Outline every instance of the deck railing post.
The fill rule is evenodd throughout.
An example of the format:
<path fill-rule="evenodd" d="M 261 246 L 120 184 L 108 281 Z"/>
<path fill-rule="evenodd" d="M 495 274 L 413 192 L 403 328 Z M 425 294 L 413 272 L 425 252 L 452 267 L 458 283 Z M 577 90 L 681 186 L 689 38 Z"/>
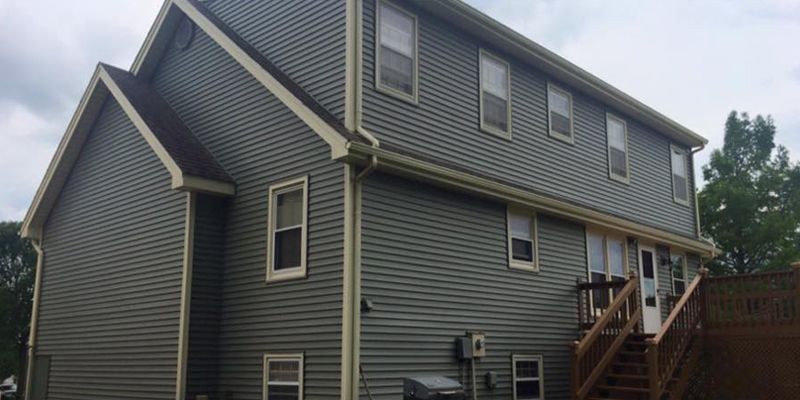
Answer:
<path fill-rule="evenodd" d="M 646 339 L 647 350 L 646 357 L 647 357 L 648 371 L 649 393 L 650 400 L 659 400 L 660 396 L 660 383 L 658 365 L 658 344 L 652 339 Z"/>
<path fill-rule="evenodd" d="M 795 308 L 793 318 L 794 319 L 793 323 L 800 324 L 800 260 L 792 263 L 791 266 L 793 270 L 795 290 L 796 291 L 795 298 Z"/>
<path fill-rule="evenodd" d="M 571 385 L 572 397 L 574 400 L 578 400 L 578 393 L 580 389 L 581 382 L 580 382 L 578 358 L 577 353 L 577 349 L 579 345 L 579 341 L 574 341 L 571 345 L 571 379 L 570 383 Z"/>

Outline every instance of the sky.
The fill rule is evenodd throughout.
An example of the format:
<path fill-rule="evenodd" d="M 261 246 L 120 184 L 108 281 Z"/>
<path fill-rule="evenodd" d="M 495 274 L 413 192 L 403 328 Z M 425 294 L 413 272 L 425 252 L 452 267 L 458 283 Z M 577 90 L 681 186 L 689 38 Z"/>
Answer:
<path fill-rule="evenodd" d="M 697 154 L 696 165 L 705 165 L 711 150 L 722 145 L 724 121 L 731 109 L 774 116 L 778 130 L 775 141 L 788 147 L 794 160 L 800 160 L 800 0 L 674 0 L 466 0 L 470 4 L 710 140 L 707 149 Z M 161 0 L 0 0 L 0 220 L 22 220 L 98 60 L 128 69 L 160 7 Z"/>

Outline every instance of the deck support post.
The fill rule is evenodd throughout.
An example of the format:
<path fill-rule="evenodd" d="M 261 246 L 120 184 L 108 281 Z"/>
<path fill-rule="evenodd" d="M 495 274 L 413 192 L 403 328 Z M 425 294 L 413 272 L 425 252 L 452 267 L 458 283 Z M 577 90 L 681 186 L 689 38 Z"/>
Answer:
<path fill-rule="evenodd" d="M 794 274 L 794 278 L 795 290 L 797 292 L 795 296 L 795 322 L 797 323 L 800 318 L 800 260 L 790 263 Z"/>
<path fill-rule="evenodd" d="M 649 400 L 659 400 L 660 394 L 660 387 L 658 365 L 658 344 L 652 338 L 646 339 L 647 351 L 646 355 L 648 367 L 649 396 Z"/>

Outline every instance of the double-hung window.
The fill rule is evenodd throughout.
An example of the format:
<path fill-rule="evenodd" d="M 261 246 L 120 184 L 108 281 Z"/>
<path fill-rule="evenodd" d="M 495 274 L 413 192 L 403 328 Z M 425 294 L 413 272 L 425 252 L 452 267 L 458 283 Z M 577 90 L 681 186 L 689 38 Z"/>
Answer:
<path fill-rule="evenodd" d="M 299 400 L 303 399 L 303 355 L 272 355 L 266 354 L 264 357 L 263 400 Z"/>
<path fill-rule="evenodd" d="M 548 112 L 549 132 L 550 136 L 572 143 L 574 142 L 573 134 L 572 101 L 571 95 L 566 91 L 559 88 L 549 83 L 547 87 L 548 95 L 548 103 L 547 101 Z"/>
<path fill-rule="evenodd" d="M 670 146 L 673 193 L 674 201 L 678 203 L 688 205 L 689 203 L 688 168 L 687 156 L 686 151 L 675 146 Z"/>
<path fill-rule="evenodd" d="M 543 366 L 542 356 L 512 355 L 513 383 L 513 400 L 540 400 L 544 398 Z"/>
<path fill-rule="evenodd" d="M 608 151 L 609 173 L 610 178 L 621 182 L 628 183 L 630 179 L 629 173 L 627 131 L 627 127 L 625 121 L 608 113 L 606 120 Z"/>
<path fill-rule="evenodd" d="M 417 53 L 417 20 L 415 16 L 386 1 L 379 1 L 378 6 L 378 25 L 376 81 L 377 87 L 385 92 L 413 102 L 417 101 L 418 74 Z"/>
<path fill-rule="evenodd" d="M 480 54 L 480 107 L 481 129 L 505 137 L 510 137 L 511 133 L 510 75 L 510 68 L 507 63 L 481 49 Z"/>
<path fill-rule="evenodd" d="M 686 291 L 687 283 L 687 268 L 685 255 L 681 254 L 673 254 L 670 256 L 671 260 L 671 271 L 673 291 L 673 295 L 681 295 Z"/>
<path fill-rule="evenodd" d="M 533 271 L 538 271 L 537 219 L 534 213 L 509 208 L 507 212 L 507 229 L 509 257 L 509 267 L 512 268 Z"/>
<path fill-rule="evenodd" d="M 308 183 L 307 176 L 271 186 L 269 190 L 268 244 L 267 281 L 273 281 L 306 276 L 307 209 L 308 197 Z"/>

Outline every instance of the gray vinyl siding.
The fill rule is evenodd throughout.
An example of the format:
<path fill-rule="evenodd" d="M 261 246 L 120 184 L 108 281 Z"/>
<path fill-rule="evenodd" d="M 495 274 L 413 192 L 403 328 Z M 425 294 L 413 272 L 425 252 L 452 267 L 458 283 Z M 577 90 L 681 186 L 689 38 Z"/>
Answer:
<path fill-rule="evenodd" d="M 116 103 L 110 99 L 106 103 L 44 228 L 44 256 L 39 325 L 36 353 L 51 358 L 48 400 L 123 399 L 175 399 L 175 394 L 186 194 L 171 190 L 169 173 Z"/>
<path fill-rule="evenodd" d="M 188 50 L 169 49 L 155 75 L 153 84 L 227 171 L 236 180 L 237 192 L 229 201 L 225 226 L 224 273 L 219 342 L 219 393 L 222 398 L 262 399 L 262 362 L 264 353 L 305 353 L 305 396 L 307 400 L 340 398 L 340 387 L 342 290 L 344 165 L 330 160 L 330 147 L 209 38 L 199 31 Z M 308 278 L 265 284 L 266 267 L 268 188 L 271 184 L 307 175 L 309 180 Z"/>
<path fill-rule="evenodd" d="M 669 260 L 670 254 L 670 248 L 666 246 L 657 246 L 658 262 L 658 285 L 659 295 L 662 317 L 662 321 L 666 320 L 671 311 L 667 296 L 673 294 L 672 279 L 670 265 L 661 265 L 660 260 L 662 256 Z M 700 257 L 695 254 L 687 253 L 687 273 L 686 282 L 687 288 L 697 274 L 700 266 Z"/>
<path fill-rule="evenodd" d="M 484 47 L 511 64 L 512 141 L 479 130 L 478 51 L 483 44 L 468 34 L 425 13 L 406 7 L 417 14 L 419 22 L 419 105 L 413 105 L 375 90 L 375 0 L 364 0 L 363 57 L 363 125 L 387 148 L 400 148 L 445 164 L 469 170 L 550 196 L 689 237 L 695 237 L 694 195 L 687 206 L 673 202 L 670 163 L 670 139 L 638 123 L 628 115 L 617 114 L 627 122 L 630 170 L 630 185 L 609 180 L 605 125 L 606 111 L 615 112 L 599 102 L 554 80 L 573 95 L 575 145 L 550 137 L 547 132 L 546 89 L 549 78 L 541 72 L 499 52 L 488 46 Z"/>
<path fill-rule="evenodd" d="M 191 294 L 186 399 L 194 399 L 196 395 L 209 395 L 210 400 L 217 400 L 216 391 L 219 360 L 218 348 L 219 324 L 221 316 L 222 298 L 222 285 L 224 273 L 224 232 L 226 201 L 222 198 L 208 195 L 198 194 L 196 198 L 192 283 L 192 290 Z"/>
<path fill-rule="evenodd" d="M 210 9 L 235 31 L 263 54 L 296 82 L 340 120 L 344 119 L 346 8 L 345 0 L 275 0 L 263 1 L 235 0 L 209 2 Z"/>
<path fill-rule="evenodd" d="M 586 277 L 585 231 L 582 225 L 540 215 L 538 233 L 541 271 L 537 273 L 509 269 L 506 247 L 506 209 L 505 205 L 382 174 L 374 174 L 367 178 L 363 192 L 363 216 L 362 295 L 374 301 L 374 310 L 362 313 L 361 360 L 364 372 L 375 399 L 400 399 L 403 376 L 438 374 L 461 380 L 459 367 L 454 354 L 454 339 L 469 330 L 481 330 L 486 333 L 488 356 L 476 364 L 481 398 L 511 399 L 511 354 L 541 354 L 544 358 L 545 390 L 547 399 L 567 399 L 569 392 L 569 343 L 577 337 L 577 324 L 575 282 Z M 498 372 L 498 387 L 490 393 L 484 388 L 483 377 L 488 370 Z"/>

